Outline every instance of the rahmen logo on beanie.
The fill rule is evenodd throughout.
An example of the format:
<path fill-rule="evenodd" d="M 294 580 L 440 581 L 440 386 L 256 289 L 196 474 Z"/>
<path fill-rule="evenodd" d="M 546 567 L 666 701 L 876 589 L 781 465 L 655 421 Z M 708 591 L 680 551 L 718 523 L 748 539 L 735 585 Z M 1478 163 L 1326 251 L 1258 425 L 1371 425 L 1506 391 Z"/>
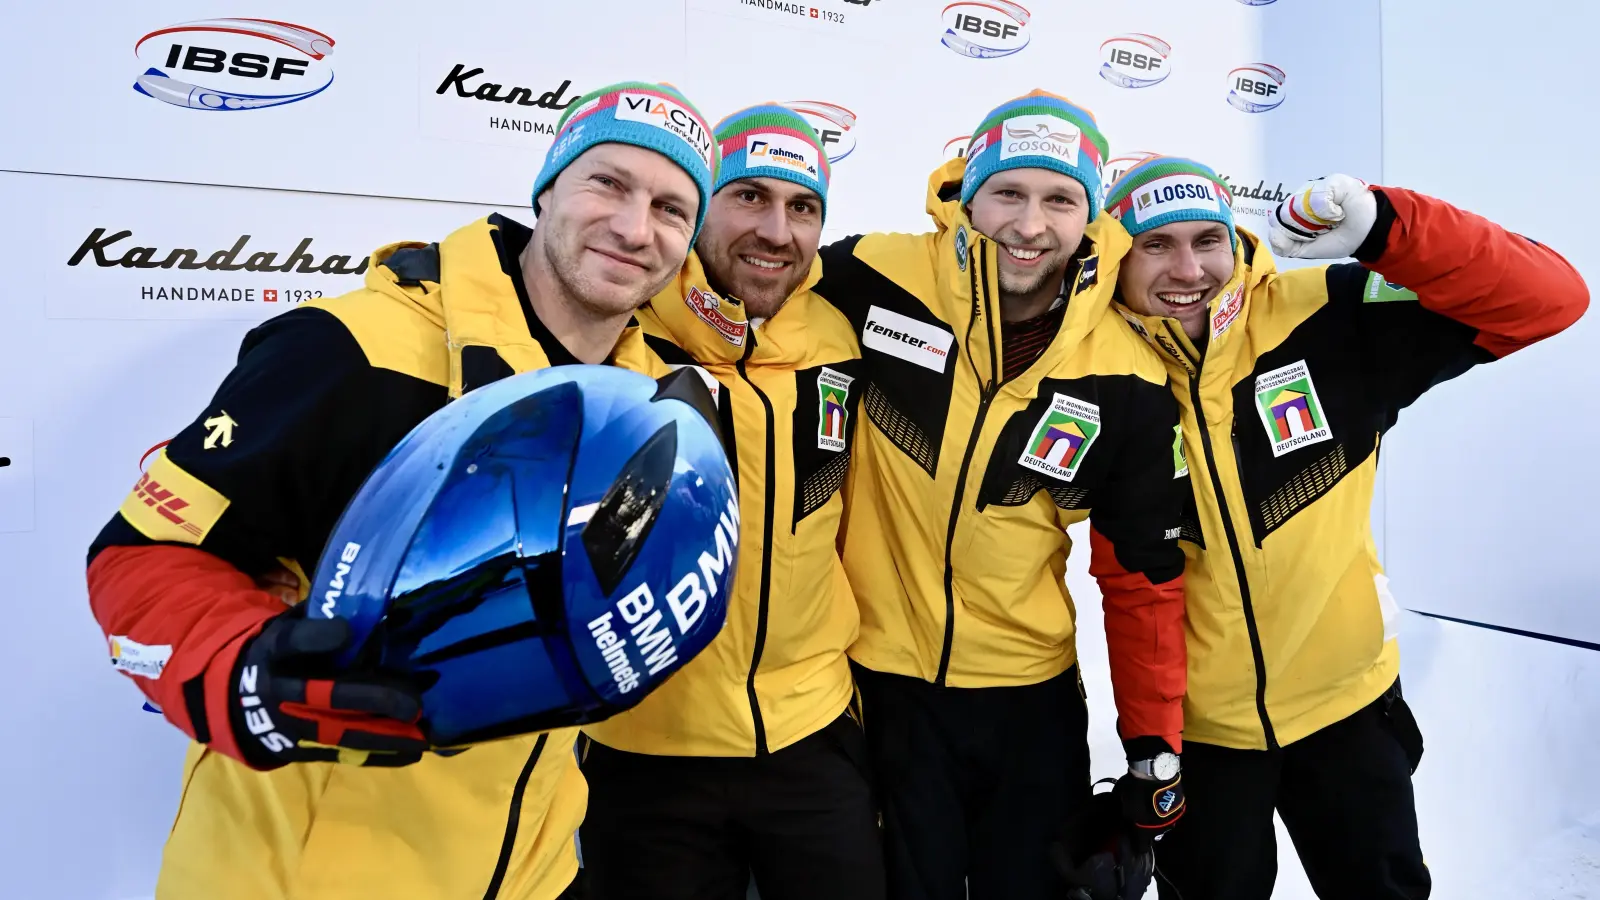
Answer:
<path fill-rule="evenodd" d="M 819 136 L 806 120 L 795 110 L 777 103 L 765 103 L 738 111 L 725 118 L 716 126 L 715 135 L 722 156 L 712 193 L 741 178 L 770 177 L 789 181 L 813 190 L 822 201 L 825 216 L 827 191 L 831 176 L 831 168 Z"/>
<path fill-rule="evenodd" d="M 623 82 L 600 88 L 573 101 L 558 123 L 556 136 L 531 191 L 536 214 L 539 210 L 538 197 L 574 159 L 595 145 L 611 142 L 628 144 L 659 152 L 681 167 L 695 183 L 700 201 L 695 223 L 695 236 L 704 222 L 718 157 L 718 147 L 706 119 L 676 88 L 666 83 Z"/>
<path fill-rule="evenodd" d="M 1100 166 L 1109 154 L 1107 142 L 1099 130 L 1092 113 L 1055 94 L 1037 90 L 1003 104 L 990 112 L 973 134 L 967 148 L 961 199 L 967 205 L 986 179 L 1000 171 L 1017 168 L 1044 168 L 1065 174 L 1083 184 L 1090 206 L 1090 220 L 1099 212 L 1101 195 Z"/>
<path fill-rule="evenodd" d="M 1190 159 L 1162 156 L 1155 156 L 1142 161 L 1128 170 L 1109 190 L 1106 202 L 1107 213 L 1119 219 L 1129 234 L 1135 235 L 1179 221 L 1217 221 L 1227 226 L 1233 247 L 1237 248 L 1237 234 L 1231 207 L 1233 198 L 1225 183 L 1210 168 Z"/>

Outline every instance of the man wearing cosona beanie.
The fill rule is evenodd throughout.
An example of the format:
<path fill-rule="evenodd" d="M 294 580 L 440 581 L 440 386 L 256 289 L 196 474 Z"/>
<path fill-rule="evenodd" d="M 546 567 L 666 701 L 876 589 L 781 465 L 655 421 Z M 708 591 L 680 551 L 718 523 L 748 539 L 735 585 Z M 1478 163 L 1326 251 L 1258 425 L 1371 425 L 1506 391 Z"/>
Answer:
<path fill-rule="evenodd" d="M 514 373 L 571 363 L 610 363 L 657 376 L 667 371 L 630 320 L 635 310 L 679 272 L 705 214 L 717 155 L 708 124 L 680 93 L 666 85 L 631 82 L 604 87 L 573 102 L 534 183 L 535 227 L 496 214 L 465 226 L 436 244 L 396 243 L 376 250 L 363 289 L 295 309 L 254 328 L 211 404 L 169 443 L 89 550 L 89 598 L 96 618 L 121 655 L 165 664 L 120 668 L 191 739 L 177 818 L 166 844 L 157 900 L 481 900 L 550 900 L 564 894 L 579 868 L 573 838 L 584 812 L 586 787 L 572 754 L 577 728 L 490 741 L 449 756 L 429 752 L 415 723 L 421 706 L 416 695 L 395 685 L 339 676 L 311 677 L 303 666 L 341 647 L 344 620 L 310 620 L 299 614 L 306 579 L 342 510 L 370 471 L 411 428 L 455 397 Z M 282 562 L 299 575 L 287 598 L 259 586 Z M 237 424 L 228 444 L 206 442 L 206 421 L 223 414 Z"/>
<path fill-rule="evenodd" d="M 1099 214 L 1100 166 L 1108 150 L 1091 114 L 1061 97 L 1037 91 L 998 106 L 973 132 L 965 159 L 945 163 L 928 181 L 933 233 L 859 235 L 823 249 L 824 278 L 814 289 L 847 315 L 861 340 L 868 384 L 846 499 L 842 558 L 861 607 L 861 635 L 851 649 L 883 805 L 890 894 L 896 898 L 1044 900 L 1065 891 L 1046 848 L 1090 798 L 1086 708 L 1076 665 L 1073 609 L 1064 584 L 1068 525 L 1089 518 L 1093 573 L 1102 587 L 1118 725 L 1131 767 L 1118 786 L 1134 832 L 1149 838 L 1183 815 L 1176 755 L 1181 749 L 1185 660 L 1182 627 L 1182 556 L 1176 537 L 1188 477 L 1174 465 L 1177 408 L 1160 361 L 1109 309 L 1126 234 Z"/>
<path fill-rule="evenodd" d="M 639 312 L 648 343 L 668 364 L 695 366 L 711 381 L 740 487 L 739 567 L 724 629 L 717 639 L 664 686 L 629 712 L 585 729 L 584 772 L 591 785 L 591 803 L 580 837 L 593 900 L 695 900 L 742 896 L 753 874 L 763 900 L 881 900 L 885 892 L 881 842 L 846 651 L 858 633 L 859 613 L 836 546 L 843 505 L 840 491 L 855 443 L 863 372 L 854 334 L 846 318 L 810 291 L 822 271 L 816 259 L 831 172 L 819 138 L 797 112 L 765 103 L 730 115 L 714 131 L 722 157 L 701 236 L 680 275 Z"/>
<path fill-rule="evenodd" d="M 1400 692 L 1397 632 L 1399 613 L 1369 531 L 1379 443 L 1402 411 L 1432 386 L 1557 333 L 1575 322 L 1587 306 L 1587 287 L 1570 265 L 1551 249 L 1434 198 L 1337 174 L 1307 184 L 1277 207 L 1269 235 L 1272 249 L 1288 257 L 1359 261 L 1279 273 L 1260 239 L 1234 226 L 1229 191 L 1211 168 L 1186 158 L 1154 157 L 1129 170 L 1109 192 L 1107 209 L 1133 238 L 1119 276 L 1118 310 L 1165 361 L 1182 414 L 1182 429 L 1195 500 L 1184 522 L 1189 669 L 1183 770 L 1192 810 L 1156 847 L 1157 881 L 1163 900 L 1266 900 L 1272 892 L 1277 860 L 1272 813 L 1281 815 L 1317 895 L 1325 899 L 1421 900 L 1431 889 L 1419 842 L 1411 779 L 1422 754 L 1422 736 Z"/>

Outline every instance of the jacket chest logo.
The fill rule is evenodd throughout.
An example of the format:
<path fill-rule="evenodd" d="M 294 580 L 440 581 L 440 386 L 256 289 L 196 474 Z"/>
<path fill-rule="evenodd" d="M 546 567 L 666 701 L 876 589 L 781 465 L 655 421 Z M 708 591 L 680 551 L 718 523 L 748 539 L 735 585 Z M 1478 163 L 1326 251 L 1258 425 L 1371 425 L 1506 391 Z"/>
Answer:
<path fill-rule="evenodd" d="M 944 373 L 954 333 L 875 305 L 869 308 L 867 320 L 862 330 L 862 347 L 887 354 L 939 373 Z"/>
<path fill-rule="evenodd" d="M 819 449 L 837 452 L 845 451 L 848 420 L 848 394 L 854 378 L 823 366 L 817 380 L 819 411 L 817 445 Z"/>
<path fill-rule="evenodd" d="M 742 346 L 748 326 L 747 322 L 732 320 L 721 310 L 722 301 L 714 292 L 692 285 L 685 296 L 685 303 L 697 317 L 711 327 L 726 341 L 733 346 L 738 347 Z"/>
<path fill-rule="evenodd" d="M 1029 437 L 1019 462 L 1023 466 L 1064 481 L 1072 481 L 1101 429 L 1100 409 L 1097 405 L 1057 393 Z"/>
<path fill-rule="evenodd" d="M 1276 458 L 1303 447 L 1331 439 L 1332 435 L 1306 362 L 1302 360 L 1258 376 L 1255 385 L 1255 399 Z"/>

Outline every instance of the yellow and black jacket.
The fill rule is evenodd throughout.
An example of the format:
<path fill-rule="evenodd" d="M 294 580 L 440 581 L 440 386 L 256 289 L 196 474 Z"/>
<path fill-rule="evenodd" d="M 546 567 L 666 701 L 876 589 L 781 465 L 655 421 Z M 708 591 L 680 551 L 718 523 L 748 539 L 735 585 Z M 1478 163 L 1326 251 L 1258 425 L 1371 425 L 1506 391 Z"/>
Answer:
<path fill-rule="evenodd" d="M 1382 188 L 1377 224 L 1352 263 L 1279 272 L 1264 246 L 1241 230 L 1234 275 L 1210 305 L 1210 333 L 1202 354 L 1174 320 L 1120 312 L 1164 356 L 1183 415 L 1183 432 L 1196 502 L 1185 525 L 1189 675 L 1185 715 L 1186 739 L 1234 748 L 1267 749 L 1290 744 L 1368 706 L 1395 682 L 1399 668 L 1396 626 L 1399 611 L 1380 566 L 1369 526 L 1379 441 L 1404 409 L 1432 386 L 1564 329 L 1587 306 L 1587 291 L 1579 275 L 1555 252 L 1437 200 L 1402 190 Z"/>
<path fill-rule="evenodd" d="M 861 361 L 849 321 L 810 291 L 822 271 L 819 262 L 775 316 L 756 325 L 749 322 L 739 301 L 712 292 L 697 256 L 692 252 L 678 279 L 639 312 L 649 346 L 670 366 L 695 365 L 715 378 L 721 427 L 738 481 L 741 517 L 739 566 L 725 626 L 714 642 L 633 710 L 583 730 L 604 745 L 635 753 L 690 756 L 753 756 L 779 750 L 823 728 L 845 711 L 853 692 L 846 651 L 858 633 L 859 615 L 835 545 L 844 503 L 840 492 L 851 457 L 861 383 Z"/>
<path fill-rule="evenodd" d="M 1182 628 L 1182 557 L 1176 538 L 1188 481 L 1175 464 L 1176 409 L 1161 362 L 1112 311 L 1112 292 L 1129 239 L 1119 225 L 1091 222 L 1077 265 L 1066 273 L 1066 316 L 1053 340 L 1032 365 L 1011 380 L 1004 379 L 996 247 L 973 229 L 958 199 L 963 162 L 956 159 L 930 177 L 927 207 L 938 228 L 928 235 L 876 234 L 847 239 L 822 250 L 824 278 L 814 290 L 846 313 L 860 337 L 868 384 L 862 403 L 865 415 L 847 488 L 842 557 L 861 608 L 861 634 L 850 655 L 867 668 L 962 688 L 1041 683 L 1075 664 L 1074 611 L 1064 581 L 1069 523 L 1092 519 L 1092 570 L 1102 585 L 1115 695 L 1123 737 L 1156 735 L 1178 745 L 1185 666 Z"/>
<path fill-rule="evenodd" d="M 576 874 L 575 836 L 588 792 L 573 755 L 576 728 L 494 741 L 397 769 L 307 762 L 259 773 L 217 750 L 232 743 L 224 695 L 205 673 L 212 656 L 259 629 L 261 603 L 275 603 L 250 580 L 281 561 L 299 572 L 315 562 L 342 509 L 374 465 L 418 422 L 460 394 L 512 373 L 575 361 L 530 312 L 516 259 L 532 232 L 512 221 L 493 215 L 452 233 L 440 245 L 392 244 L 375 252 L 362 289 L 287 312 L 253 329 L 211 406 L 170 442 L 90 550 L 90 601 L 106 634 L 173 648 L 163 672 L 133 679 L 176 725 L 195 738 L 186 761 L 180 809 L 166 848 L 156 895 L 161 900 L 350 900 L 422 896 L 439 900 L 548 900 L 560 894 Z M 652 374 L 665 371 L 632 326 L 614 349 L 613 363 Z M 208 423 L 224 415 L 234 424 L 227 440 L 208 439 Z"/>

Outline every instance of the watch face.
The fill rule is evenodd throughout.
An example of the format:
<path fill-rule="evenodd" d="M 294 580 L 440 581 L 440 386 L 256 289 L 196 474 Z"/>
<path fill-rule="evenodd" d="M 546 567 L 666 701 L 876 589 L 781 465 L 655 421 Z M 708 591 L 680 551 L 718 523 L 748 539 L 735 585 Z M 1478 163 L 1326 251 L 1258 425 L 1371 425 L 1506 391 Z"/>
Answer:
<path fill-rule="evenodd" d="M 1159 779 L 1164 780 L 1176 777 L 1180 769 L 1180 760 L 1176 754 L 1168 753 L 1160 753 L 1153 762 L 1153 774 Z"/>

